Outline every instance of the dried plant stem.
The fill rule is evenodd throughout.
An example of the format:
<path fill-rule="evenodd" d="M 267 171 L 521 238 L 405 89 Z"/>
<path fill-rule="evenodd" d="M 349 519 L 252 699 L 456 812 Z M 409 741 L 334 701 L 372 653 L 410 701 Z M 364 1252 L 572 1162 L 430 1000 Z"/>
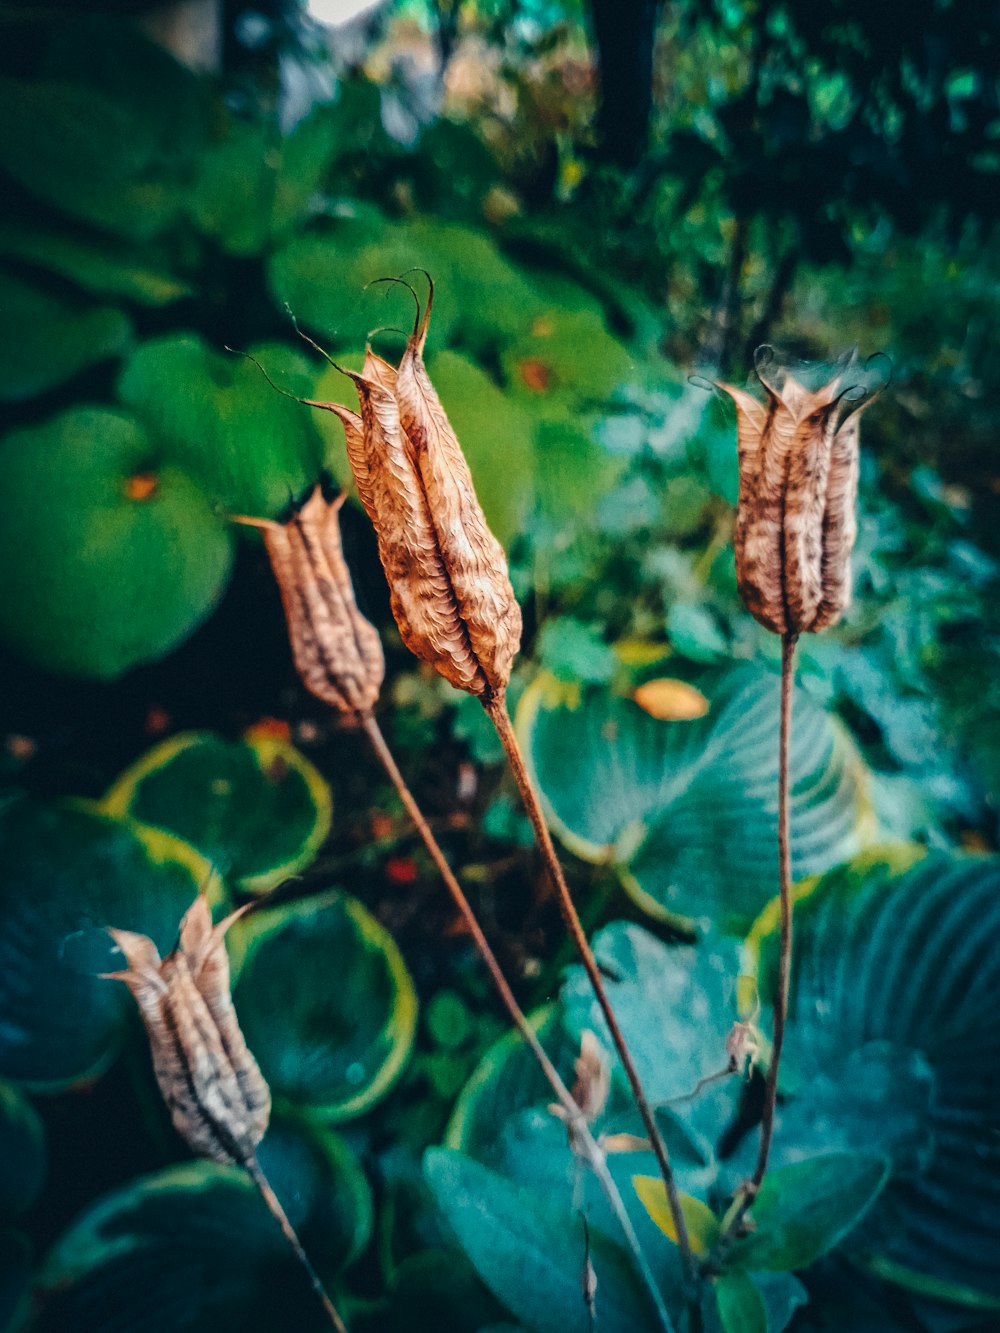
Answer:
<path fill-rule="evenodd" d="M 255 1158 L 251 1158 L 246 1164 L 246 1168 L 267 1207 L 277 1221 L 290 1245 L 307 1274 L 311 1285 L 322 1305 L 330 1325 L 340 1333 L 347 1333 L 347 1328 L 332 1302 L 302 1245 L 281 1204 Z"/>
<path fill-rule="evenodd" d="M 566 1115 L 566 1123 L 574 1144 L 593 1171 L 623 1231 L 665 1333 L 672 1333 L 672 1323 L 616 1184 L 607 1166 L 605 1153 L 594 1139 L 583 1113 L 542 1046 L 535 1031 L 517 1001 L 470 904 L 421 810 L 404 779 L 374 715 L 367 711 L 359 715 L 362 727 L 429 853 L 465 923 L 495 987 L 513 1023 L 534 1057 Z"/>
<path fill-rule="evenodd" d="M 744 1216 L 758 1193 L 766 1172 L 773 1135 L 779 1073 L 788 1010 L 793 938 L 793 912 L 789 812 L 789 751 L 797 633 L 782 634 L 778 794 L 778 843 L 780 930 L 777 986 L 773 1001 L 773 1025 L 772 1046 L 765 1086 L 758 1155 L 754 1173 L 742 1188 L 738 1203 L 731 1211 L 727 1226 L 707 1266 L 713 1267 L 720 1261 L 737 1235 Z"/>
<path fill-rule="evenodd" d="M 484 707 L 495 727 L 508 759 L 550 878 L 556 890 L 563 918 L 586 971 L 629 1083 L 665 1185 L 671 1217 L 678 1239 L 686 1279 L 692 1288 L 696 1277 L 687 1227 L 667 1150 L 644 1090 L 629 1049 L 606 992 L 597 962 L 588 942 L 551 839 L 536 789 L 529 773 L 507 709 L 505 695 L 496 694 L 483 700 Z"/>

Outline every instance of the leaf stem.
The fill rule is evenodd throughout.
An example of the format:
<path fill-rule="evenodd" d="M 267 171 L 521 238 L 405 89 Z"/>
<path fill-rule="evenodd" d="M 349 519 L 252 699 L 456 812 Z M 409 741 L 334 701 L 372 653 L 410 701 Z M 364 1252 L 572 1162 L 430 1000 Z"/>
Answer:
<path fill-rule="evenodd" d="M 347 1328 L 326 1291 L 273 1189 L 254 1156 L 245 1165 L 264 1202 L 277 1221 L 282 1231 L 307 1274 L 311 1285 L 322 1305 L 330 1325 L 339 1333 L 347 1333 Z"/>
<path fill-rule="evenodd" d="M 584 931 L 550 835 L 535 786 L 528 770 L 507 709 L 505 695 L 501 693 L 483 700 L 484 707 L 495 727 L 508 759 L 551 881 L 556 891 L 564 921 L 582 961 L 625 1073 L 655 1156 L 665 1187 L 672 1220 L 678 1240 L 687 1284 L 692 1291 L 697 1279 L 687 1227 L 666 1146 L 656 1122 L 630 1051 L 606 992 L 599 968 Z"/>
<path fill-rule="evenodd" d="M 607 1166 L 605 1153 L 595 1141 L 583 1113 L 542 1046 L 535 1031 L 518 1003 L 470 904 L 412 793 L 406 783 L 374 715 L 368 711 L 360 715 L 361 725 L 421 838 L 462 917 L 495 987 L 514 1025 L 530 1050 L 564 1111 L 571 1141 L 593 1171 L 621 1227 L 665 1333 L 673 1333 L 672 1323 L 617 1186 Z"/>

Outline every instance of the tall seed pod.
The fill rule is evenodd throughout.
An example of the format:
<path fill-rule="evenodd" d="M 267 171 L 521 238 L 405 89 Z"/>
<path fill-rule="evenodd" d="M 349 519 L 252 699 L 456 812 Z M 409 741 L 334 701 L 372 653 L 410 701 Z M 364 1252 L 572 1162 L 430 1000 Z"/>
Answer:
<path fill-rule="evenodd" d="M 855 509 L 859 460 L 858 415 L 884 386 L 884 357 L 871 358 L 862 368 L 850 357 L 827 383 L 812 392 L 791 374 L 773 370 L 773 350 L 761 347 L 755 355 L 755 371 L 769 398 L 765 405 L 743 390 L 727 384 L 719 385 L 736 403 L 738 420 L 739 490 L 735 542 L 738 585 L 747 608 L 766 627 L 781 635 L 818 631 L 837 621 L 850 600 L 850 556 L 856 533 Z"/>
<path fill-rule="evenodd" d="M 349 571 L 344 558 L 339 516 L 344 494 L 328 501 L 319 484 L 285 523 L 245 518 L 238 521 L 260 528 L 281 596 L 296 668 L 305 685 L 315 697 L 344 713 L 366 713 L 376 704 L 384 676 L 384 658 L 378 633 L 358 610 Z M 350 434 L 353 424 L 345 420 L 345 429 Z M 360 439 L 360 420 L 356 432 Z"/>

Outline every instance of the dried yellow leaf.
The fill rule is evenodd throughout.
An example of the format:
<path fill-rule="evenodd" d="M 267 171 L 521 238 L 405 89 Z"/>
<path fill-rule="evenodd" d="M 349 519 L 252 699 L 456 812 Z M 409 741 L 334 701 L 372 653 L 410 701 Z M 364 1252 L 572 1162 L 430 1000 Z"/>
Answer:
<path fill-rule="evenodd" d="M 647 713 L 658 720 L 671 721 L 692 720 L 706 715 L 710 706 L 708 699 L 693 686 L 684 681 L 673 678 L 658 678 L 644 683 L 633 690 L 632 699 Z"/>

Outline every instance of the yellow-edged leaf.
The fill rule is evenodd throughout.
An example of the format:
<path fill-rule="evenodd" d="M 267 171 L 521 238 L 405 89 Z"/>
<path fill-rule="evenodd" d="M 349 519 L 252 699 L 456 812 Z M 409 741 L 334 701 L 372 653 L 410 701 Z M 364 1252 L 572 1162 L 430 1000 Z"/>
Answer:
<path fill-rule="evenodd" d="M 718 1239 L 720 1232 L 720 1221 L 708 1206 L 692 1196 L 681 1193 L 679 1198 L 692 1253 L 699 1256 L 706 1255 Z M 632 1183 L 641 1202 L 652 1220 L 673 1243 L 677 1244 L 678 1240 L 663 1181 L 659 1178 L 637 1175 L 632 1178 Z"/>

